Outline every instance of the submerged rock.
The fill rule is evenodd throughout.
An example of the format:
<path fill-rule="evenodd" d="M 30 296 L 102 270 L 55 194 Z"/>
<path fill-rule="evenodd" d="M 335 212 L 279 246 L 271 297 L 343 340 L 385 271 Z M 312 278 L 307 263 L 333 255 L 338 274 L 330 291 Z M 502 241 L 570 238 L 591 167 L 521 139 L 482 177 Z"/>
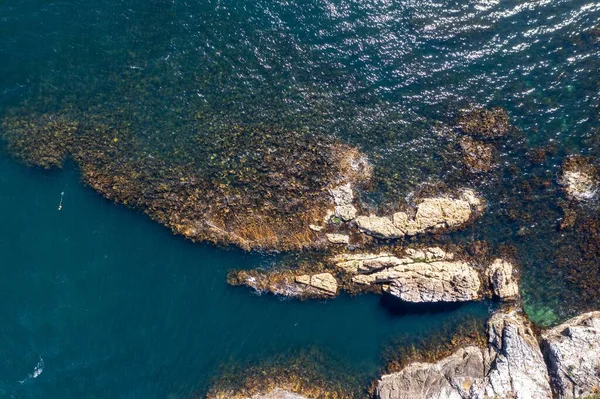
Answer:
<path fill-rule="evenodd" d="M 542 346 L 547 363 L 554 390 L 558 398 L 581 398 L 591 396 L 600 392 L 600 312 L 597 311 L 583 314 L 572 319 L 543 333 L 542 338 Z"/>
<path fill-rule="evenodd" d="M 496 312 L 488 322 L 488 345 L 485 350 L 475 346 L 469 346 L 461 349 L 435 363 L 411 363 L 399 372 L 383 376 L 377 383 L 376 392 L 377 399 L 409 399 L 470 398 L 474 399 L 495 398 L 538 399 L 552 398 L 548 374 L 538 343 L 528 323 L 521 314 L 514 312 Z"/>
<path fill-rule="evenodd" d="M 598 169 L 590 158 L 579 156 L 573 156 L 566 159 L 562 166 L 562 171 L 558 181 L 568 196 L 572 199 L 580 201 L 585 201 L 594 198 L 598 192 L 600 182 L 600 178 L 598 173 Z"/>
<path fill-rule="evenodd" d="M 482 202 L 472 190 L 466 188 L 455 198 L 446 196 L 442 197 L 426 198 L 417 204 L 414 216 L 410 216 L 408 212 L 397 212 L 390 216 L 379 216 L 373 215 L 357 217 L 355 221 L 360 230 L 371 235 L 382 238 L 397 238 L 419 234 L 431 231 L 458 227 L 469 221 L 474 213 L 481 210 Z"/>
<path fill-rule="evenodd" d="M 459 147 L 464 161 L 470 170 L 470 171 L 475 173 L 488 172 L 494 168 L 495 164 L 494 160 L 495 156 L 495 151 L 493 146 L 473 139 L 469 137 L 464 137 L 459 140 Z"/>

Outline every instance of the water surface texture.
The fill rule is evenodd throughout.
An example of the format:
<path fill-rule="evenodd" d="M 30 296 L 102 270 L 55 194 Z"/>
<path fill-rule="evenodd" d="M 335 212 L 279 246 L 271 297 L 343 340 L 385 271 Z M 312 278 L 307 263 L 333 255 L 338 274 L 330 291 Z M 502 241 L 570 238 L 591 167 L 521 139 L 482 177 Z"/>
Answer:
<path fill-rule="evenodd" d="M 317 1 L 217 0 L 213 1 L 67 0 L 62 1 L 0 0 L 0 115 L 14 106 L 49 113 L 69 106 L 117 116 L 153 151 L 184 149 L 191 134 L 210 135 L 232 124 L 273 125 L 331 135 L 363 149 L 378 172 L 378 190 L 370 194 L 373 201 L 395 202 L 424 181 L 444 178 L 449 172 L 439 154 L 447 146 L 433 128 L 438 123 L 450 124 L 459 109 L 471 105 L 504 107 L 523 136 L 521 146 L 553 146 L 552 156 L 542 165 L 526 168 L 525 155 L 507 144 L 500 160 L 522 166 L 518 179 L 537 177 L 542 183 L 518 209 L 535 214 L 523 223 L 504 216 L 505 197 L 522 195 L 513 177 L 505 185 L 478 183 L 489 204 L 484 219 L 450 239 L 465 242 L 484 239 L 495 248 L 511 244 L 522 264 L 522 289 L 531 312 L 555 320 L 570 315 L 579 287 L 563 281 L 564 271 L 555 266 L 552 245 L 563 238 L 555 227 L 562 214 L 556 201 L 562 194 L 554 181 L 563 158 L 569 154 L 598 155 L 600 96 L 600 4 L 593 1 Z M 63 170 L 45 171 L 20 165 L 2 148 L 0 155 L 0 295 L 2 299 L 0 338 L 0 396 L 18 398 L 184 398 L 205 392 L 223 362 L 258 362 L 278 354 L 315 348 L 366 383 L 380 370 L 383 348 L 398 340 L 420 340 L 471 316 L 485 321 L 490 303 L 470 304 L 445 312 L 401 314 L 383 305 L 377 296 L 342 297 L 325 302 L 283 301 L 225 285 L 227 270 L 271 265 L 278 256 L 190 243 L 139 213 L 111 203 L 80 183 L 78 169 L 69 162 Z M 62 211 L 57 210 L 64 191 Z"/>

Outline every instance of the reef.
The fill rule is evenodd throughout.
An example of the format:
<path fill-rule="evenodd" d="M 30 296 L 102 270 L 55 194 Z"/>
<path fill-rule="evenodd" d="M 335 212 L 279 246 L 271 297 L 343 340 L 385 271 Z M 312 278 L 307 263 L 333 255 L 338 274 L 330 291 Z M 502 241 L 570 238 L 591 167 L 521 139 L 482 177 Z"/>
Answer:
<path fill-rule="evenodd" d="M 311 267 L 304 265 L 296 268 L 269 270 L 234 270 L 229 273 L 228 282 L 233 285 L 246 285 L 261 293 L 266 292 L 287 297 L 294 297 L 302 299 L 335 297 L 340 289 L 353 294 L 363 292 L 384 293 L 405 302 L 413 303 L 461 302 L 478 300 L 493 296 L 504 301 L 516 300 L 519 296 L 516 271 L 511 262 L 496 258 L 487 266 L 480 261 L 458 258 L 453 253 L 445 251 L 438 247 L 429 248 L 407 248 L 395 254 L 391 252 L 367 253 L 342 253 L 328 257 L 324 262 Z"/>
<path fill-rule="evenodd" d="M 78 129 L 78 122 L 59 114 L 44 114 L 30 119 L 8 118 L 2 122 L 3 137 L 7 144 L 8 151 L 28 166 L 38 166 L 48 169 L 54 167 L 60 167 L 69 154 L 75 133 Z"/>

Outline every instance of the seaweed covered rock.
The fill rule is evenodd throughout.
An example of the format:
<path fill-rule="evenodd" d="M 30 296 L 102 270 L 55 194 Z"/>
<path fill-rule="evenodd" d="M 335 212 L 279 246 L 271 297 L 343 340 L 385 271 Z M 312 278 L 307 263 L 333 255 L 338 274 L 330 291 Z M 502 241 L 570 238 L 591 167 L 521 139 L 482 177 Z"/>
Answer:
<path fill-rule="evenodd" d="M 344 254 L 333 257 L 331 261 L 338 268 L 352 275 L 352 282 L 359 285 L 369 286 L 378 285 L 384 291 L 404 301 L 416 303 L 429 302 L 455 302 L 476 300 L 482 297 L 481 291 L 482 287 L 478 271 L 466 262 L 453 260 L 453 255 L 445 252 L 438 248 L 431 248 L 423 250 L 408 250 L 405 257 L 398 257 L 386 253 L 378 254 Z"/>
<path fill-rule="evenodd" d="M 227 280 L 230 285 L 245 285 L 252 288 L 259 293 L 268 292 L 277 295 L 288 297 L 293 297 L 302 299 L 313 298 L 326 298 L 336 296 L 338 291 L 338 283 L 335 277 L 331 273 L 323 272 L 325 273 L 306 274 L 290 270 L 280 271 L 250 270 L 238 270 L 229 272 Z"/>
<path fill-rule="evenodd" d="M 482 108 L 471 108 L 473 109 L 463 110 L 457 120 L 457 126 L 461 132 L 470 136 L 485 139 L 495 139 L 507 135 L 511 128 L 510 119 L 506 111 L 501 108 L 486 109 Z"/>
<path fill-rule="evenodd" d="M 600 312 L 597 311 L 583 314 L 572 319 L 543 333 L 542 338 L 542 347 L 547 363 L 554 390 L 558 398 L 579 398 L 588 397 L 599 393 L 600 389 Z"/>
<path fill-rule="evenodd" d="M 285 390 L 278 388 L 276 388 L 271 391 L 267 393 L 261 393 L 255 394 L 250 397 L 239 398 L 241 399 L 309 399 L 304 396 Z M 232 397 L 227 397 L 229 399 Z"/>
<path fill-rule="evenodd" d="M 341 371 L 340 364 L 316 347 L 312 347 L 283 354 L 281 353 L 257 363 L 241 363 L 227 360 L 221 367 L 213 381 L 204 399 L 321 399 L 325 398 L 338 399 L 353 399 L 366 397 L 364 388 L 361 381 L 356 380 L 355 375 Z"/>
<path fill-rule="evenodd" d="M 597 167 L 590 158 L 579 156 L 570 156 L 563 162 L 561 174 L 559 177 L 559 184 L 562 186 L 568 197 L 575 200 L 582 201 L 590 200 L 596 196 L 600 183 L 600 179 Z"/>
<path fill-rule="evenodd" d="M 495 164 L 495 150 L 493 146 L 482 142 L 474 140 L 470 137 L 462 137 L 459 141 L 459 148 L 465 163 L 471 172 L 476 173 L 483 173 L 488 172 L 494 168 Z"/>
<path fill-rule="evenodd" d="M 397 212 L 390 216 L 378 216 L 374 215 L 360 216 L 355 219 L 357 225 L 360 230 L 372 236 L 383 238 L 399 238 L 407 235 L 411 236 L 432 231 L 437 231 L 452 228 L 456 228 L 468 222 L 473 216 L 482 209 L 482 200 L 470 189 L 460 190 L 457 196 L 442 196 L 422 199 L 413 211 Z"/>
<path fill-rule="evenodd" d="M 8 144 L 9 151 L 27 164 L 46 167 L 59 166 L 68 155 L 78 164 L 85 182 L 108 199 L 143 210 L 153 219 L 192 240 L 237 245 L 245 249 L 287 250 L 326 246 L 328 242 L 324 235 L 308 226 L 319 227 L 325 216 L 333 212 L 343 220 L 351 220 L 357 212 L 353 203 L 355 186 L 365 183 L 371 176 L 371 168 L 365 155 L 358 150 L 330 137 L 275 127 L 236 125 L 217 127 L 217 131 L 201 132 L 160 151 L 146 143 L 128 123 L 102 114 L 68 111 L 63 114 L 36 114 L 23 109 L 3 119 L 2 136 Z"/>
<path fill-rule="evenodd" d="M 519 312 L 500 312 L 494 313 L 488 322 L 488 346 L 484 349 L 474 346 L 469 346 L 458 350 L 453 354 L 434 363 L 411 363 L 399 372 L 383 376 L 377 383 L 376 392 L 377 399 L 414 399 L 463 398 L 482 399 L 491 398 L 544 399 L 552 398 L 547 370 L 537 340 L 528 323 Z"/>

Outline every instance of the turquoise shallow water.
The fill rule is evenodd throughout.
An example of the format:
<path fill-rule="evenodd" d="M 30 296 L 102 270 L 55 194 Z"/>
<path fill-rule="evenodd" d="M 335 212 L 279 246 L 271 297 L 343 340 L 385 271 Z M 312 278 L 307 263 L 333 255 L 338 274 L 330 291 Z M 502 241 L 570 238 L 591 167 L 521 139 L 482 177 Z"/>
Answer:
<path fill-rule="evenodd" d="M 316 1 L 165 1 L 109 0 L 20 1 L 0 0 L 0 113 L 17 104 L 45 113 L 69 105 L 111 114 L 117 109 L 147 145 L 160 149 L 180 146 L 192 133 L 209 135 L 213 127 L 232 123 L 275 124 L 331 135 L 362 147 L 376 167 L 396 182 L 381 197 L 402 198 L 424 179 L 444 179 L 449 173 L 438 153 L 444 146 L 432 128 L 435 121 L 449 123 L 458 109 L 469 104 L 505 107 L 527 143 L 543 146 L 553 144 L 557 149 L 543 166 L 522 166 L 520 178 L 550 182 L 515 206 L 534 215 L 522 224 L 505 216 L 506 193 L 520 200 L 524 189 L 507 173 L 501 187 L 484 181 L 479 188 L 488 200 L 488 211 L 479 223 L 452 238 L 466 243 L 482 238 L 496 248 L 508 243 L 515 247 L 523 270 L 523 286 L 527 301 L 551 307 L 561 318 L 570 313 L 566 302 L 577 302 L 577 288 L 562 283 L 563 272 L 554 266 L 553 242 L 561 239 L 555 224 L 562 216 L 555 202 L 561 194 L 555 182 L 561 160 L 568 153 L 599 154 L 593 140 L 599 127 L 600 6 L 594 1 Z M 264 266 L 276 262 L 277 256 L 247 253 L 188 242 L 136 212 L 106 201 L 79 182 L 79 173 L 71 163 L 62 171 L 30 170 L 11 159 L 2 148 L 0 155 L 0 295 L 2 299 L 0 337 L 0 396 L 19 398 L 164 398 L 171 394 L 181 397 L 204 392 L 222 362 L 242 364 L 315 347 L 331 358 L 339 372 L 348 372 L 367 382 L 381 368 L 381 352 L 394 341 L 420 341 L 470 316 L 484 320 L 491 304 L 472 304 L 439 313 L 397 314 L 374 296 L 345 297 L 326 302 L 283 301 L 225 285 L 228 269 Z M 508 142 L 500 155 L 503 163 L 525 164 L 525 155 Z M 57 210 L 61 192 L 65 192 L 62 212 Z M 531 235 L 516 234 L 525 226 Z"/>

